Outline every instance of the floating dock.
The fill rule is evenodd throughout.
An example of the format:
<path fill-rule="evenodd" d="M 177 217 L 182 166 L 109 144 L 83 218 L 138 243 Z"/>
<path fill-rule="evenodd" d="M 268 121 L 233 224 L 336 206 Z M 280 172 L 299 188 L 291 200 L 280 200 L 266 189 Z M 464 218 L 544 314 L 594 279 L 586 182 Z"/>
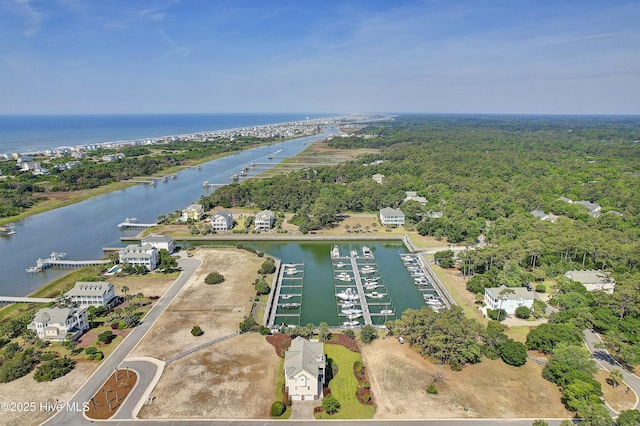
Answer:
<path fill-rule="evenodd" d="M 278 272 L 278 277 L 274 291 L 268 323 L 268 328 L 274 328 L 280 324 L 293 325 L 301 325 L 302 303 L 304 276 L 304 263 L 299 264 L 282 264 Z"/>

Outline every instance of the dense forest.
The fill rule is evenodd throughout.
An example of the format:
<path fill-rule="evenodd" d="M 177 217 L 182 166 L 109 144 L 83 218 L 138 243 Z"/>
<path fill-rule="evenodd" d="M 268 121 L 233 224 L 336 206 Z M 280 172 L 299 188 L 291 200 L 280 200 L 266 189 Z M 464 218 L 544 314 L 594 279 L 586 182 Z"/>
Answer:
<path fill-rule="evenodd" d="M 607 347 L 623 364 L 640 364 L 640 343 L 637 331 L 640 327 L 640 117 L 401 116 L 394 121 L 364 128 L 357 135 L 330 140 L 329 146 L 342 149 L 377 148 L 378 152 L 339 166 L 308 169 L 262 181 L 254 181 L 225 186 L 200 201 L 206 206 L 247 206 L 295 213 L 295 222 L 308 230 L 330 226 L 345 212 L 374 212 L 386 206 L 400 208 L 406 215 L 408 228 L 468 247 L 457 258 L 458 267 L 467 278 L 469 291 L 482 294 L 485 287 L 520 286 L 555 278 L 559 291 L 553 302 L 562 309 L 550 322 L 570 324 L 578 329 L 593 328 L 605 334 Z M 603 269 L 618 283 L 614 294 L 590 293 L 563 280 L 562 274 L 573 269 Z M 591 215 L 583 205 L 561 201 L 560 197 L 597 203 L 602 207 L 599 215 Z M 406 191 L 415 191 L 429 200 L 425 207 L 414 201 L 403 202 Z M 554 221 L 540 219 L 530 213 L 535 209 L 554 215 Z M 385 175 L 382 185 L 370 178 L 376 172 Z"/>
<path fill-rule="evenodd" d="M 207 141 L 175 141 L 167 144 L 148 146 L 133 146 L 120 149 L 109 149 L 103 148 L 87 152 L 86 158 L 76 160 L 69 155 L 53 158 L 46 157 L 33 159 L 49 171 L 49 174 L 34 175 L 30 172 L 21 172 L 15 160 L 0 161 L 0 200 L 0 218 L 5 218 L 20 214 L 41 200 L 45 193 L 90 189 L 116 182 L 142 176 L 151 176 L 169 168 L 183 165 L 191 160 L 195 162 L 215 155 L 238 151 L 260 143 L 273 142 L 272 138 L 237 137 L 233 139 L 224 138 Z M 121 152 L 125 157 L 112 161 L 103 161 L 101 156 Z M 77 165 L 71 168 L 62 166 L 73 161 L 79 161 Z"/>

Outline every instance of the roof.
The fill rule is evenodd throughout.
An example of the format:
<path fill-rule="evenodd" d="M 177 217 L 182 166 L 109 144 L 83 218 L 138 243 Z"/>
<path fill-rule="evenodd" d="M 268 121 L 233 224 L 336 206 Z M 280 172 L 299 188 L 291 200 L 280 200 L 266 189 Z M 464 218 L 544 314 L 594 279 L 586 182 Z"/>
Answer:
<path fill-rule="evenodd" d="M 173 238 L 164 235 L 158 234 L 149 234 L 149 235 L 142 238 L 142 242 L 143 244 L 152 243 L 171 243 L 173 242 Z"/>
<path fill-rule="evenodd" d="M 390 207 L 386 207 L 381 209 L 380 210 L 380 214 L 386 216 L 386 217 L 391 216 L 400 216 L 404 217 L 405 216 L 403 212 L 401 210 L 397 210 Z"/>
<path fill-rule="evenodd" d="M 183 211 L 197 211 L 199 212 L 204 210 L 203 206 L 201 204 L 195 203 L 193 204 L 191 204 L 183 209 Z"/>
<path fill-rule="evenodd" d="M 534 299 L 534 292 L 525 287 L 507 287 L 504 285 L 499 286 L 501 287 L 495 288 L 486 288 L 485 292 L 490 298 L 494 299 L 498 299 L 504 297 L 504 300 Z M 505 291 L 502 295 L 499 293 Z"/>
<path fill-rule="evenodd" d="M 228 221 L 233 219 L 232 213 L 231 212 L 227 210 L 225 210 L 215 213 L 211 220 L 214 221 L 220 218 L 223 218 Z"/>
<path fill-rule="evenodd" d="M 590 202 L 590 201 L 585 200 L 581 200 L 579 201 L 575 201 L 574 204 L 578 204 L 583 206 L 589 210 L 590 212 L 595 211 L 600 209 L 601 207 L 599 204 Z"/>
<path fill-rule="evenodd" d="M 113 288 L 113 284 L 109 282 L 76 282 L 75 286 L 72 289 L 65 293 L 65 295 L 70 296 L 100 296 L 106 293 Z"/>
<path fill-rule="evenodd" d="M 51 322 L 60 323 L 64 322 L 77 311 L 81 310 L 77 308 L 44 308 L 39 310 L 36 314 L 34 318 L 34 323 L 44 323 Z"/>
<path fill-rule="evenodd" d="M 572 203 L 574 202 L 570 199 L 566 197 L 562 196 L 558 198 L 558 200 L 563 201 L 568 203 Z"/>
<path fill-rule="evenodd" d="M 541 218 L 545 218 L 549 216 L 545 213 L 546 212 L 540 210 L 534 209 L 534 210 L 530 212 L 533 216 Z"/>
<path fill-rule="evenodd" d="M 264 210 L 257 213 L 256 212 L 255 219 L 260 220 L 265 220 L 270 219 L 274 217 L 274 213 L 270 210 Z"/>
<path fill-rule="evenodd" d="M 565 273 L 565 277 L 566 277 L 583 284 L 597 284 L 612 283 L 616 281 L 612 278 L 611 278 L 605 273 L 599 270 L 573 270 Z"/>
<path fill-rule="evenodd" d="M 285 353 L 284 369 L 286 377 L 292 377 L 302 371 L 305 371 L 317 379 L 319 367 L 324 367 L 325 362 L 324 351 L 324 346 L 322 342 L 314 341 L 310 341 L 298 336 L 292 342 L 290 347 Z"/>

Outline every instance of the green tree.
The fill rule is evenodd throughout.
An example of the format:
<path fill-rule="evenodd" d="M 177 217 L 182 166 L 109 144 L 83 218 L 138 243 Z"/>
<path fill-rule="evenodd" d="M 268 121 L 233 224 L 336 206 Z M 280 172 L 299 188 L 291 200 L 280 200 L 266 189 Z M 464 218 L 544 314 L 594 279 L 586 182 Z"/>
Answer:
<path fill-rule="evenodd" d="M 206 276 L 204 282 L 211 285 L 217 284 L 221 283 L 225 281 L 225 279 L 223 275 L 216 271 L 213 271 Z"/>
<path fill-rule="evenodd" d="M 250 331 L 257 327 L 257 324 L 252 315 L 249 315 L 240 323 L 239 327 L 240 331 L 244 333 L 245 332 Z"/>
<path fill-rule="evenodd" d="M 368 344 L 370 343 L 378 337 L 378 333 L 376 329 L 371 325 L 366 325 L 362 327 L 360 334 L 360 338 L 363 343 Z"/>
<path fill-rule="evenodd" d="M 194 336 L 200 336 L 205 333 L 204 332 L 201 328 L 202 327 L 195 325 L 197 326 L 193 326 L 191 330 L 191 334 Z"/>
<path fill-rule="evenodd" d="M 593 376 L 597 370 L 595 362 L 591 357 L 586 348 L 579 346 L 574 346 L 561 343 L 554 350 L 551 359 L 546 363 L 542 373 L 544 378 L 560 386 L 565 387 L 573 381 L 578 379 L 586 382 L 593 381 Z"/>
<path fill-rule="evenodd" d="M 272 404 L 271 409 L 271 416 L 276 417 L 278 417 L 282 415 L 286 411 L 286 407 L 284 403 L 281 401 L 276 401 Z"/>
<path fill-rule="evenodd" d="M 276 270 L 276 266 L 274 260 L 270 258 L 267 258 L 262 264 L 261 269 L 257 272 L 260 274 L 273 274 Z"/>
<path fill-rule="evenodd" d="M 635 426 L 640 425 L 640 411 L 636 410 L 624 410 L 620 412 L 620 413 L 617 419 L 617 426 Z"/>
<path fill-rule="evenodd" d="M 538 419 L 533 421 L 532 426 L 548 426 L 548 422 L 542 419 Z"/>
<path fill-rule="evenodd" d="M 159 250 L 159 260 L 158 269 L 163 272 L 168 273 L 173 272 L 178 266 L 177 261 L 171 254 L 168 250 L 163 248 Z"/>
<path fill-rule="evenodd" d="M 611 369 L 608 381 L 613 387 L 617 387 L 618 386 L 622 383 L 624 379 L 622 371 L 616 368 L 612 370 Z"/>
<path fill-rule="evenodd" d="M 505 363 L 509 365 L 516 366 L 521 366 L 525 364 L 527 360 L 527 352 L 526 348 L 524 344 L 508 338 L 501 344 L 499 348 L 500 356 Z"/>
<path fill-rule="evenodd" d="M 337 398 L 332 394 L 328 394 L 330 395 L 325 396 L 322 401 L 322 406 L 325 412 L 329 414 L 334 414 L 340 410 L 341 406 L 341 405 Z"/>
<path fill-rule="evenodd" d="M 330 331 L 328 324 L 325 322 L 320 322 L 319 327 L 319 335 L 321 339 L 321 340 L 325 341 L 329 339 L 331 334 Z"/>
<path fill-rule="evenodd" d="M 124 293 L 124 297 L 126 300 L 127 296 L 127 292 L 129 291 L 129 287 L 125 285 L 121 287 L 121 292 Z"/>
<path fill-rule="evenodd" d="M 547 353 L 551 353 L 556 346 L 561 343 L 572 345 L 580 344 L 582 341 L 582 335 L 576 327 L 568 324 L 542 324 L 533 329 L 527 334 L 526 345 L 529 350 L 538 350 Z"/>
<path fill-rule="evenodd" d="M 531 311 L 528 307 L 524 306 L 518 306 L 520 307 L 516 308 L 515 314 L 517 318 L 523 319 L 527 319 L 531 316 Z"/>
<path fill-rule="evenodd" d="M 75 363 L 76 362 L 66 357 L 60 358 L 56 358 L 50 361 L 44 363 L 37 368 L 34 374 L 34 379 L 39 382 L 54 380 L 67 374 L 75 367 Z"/>

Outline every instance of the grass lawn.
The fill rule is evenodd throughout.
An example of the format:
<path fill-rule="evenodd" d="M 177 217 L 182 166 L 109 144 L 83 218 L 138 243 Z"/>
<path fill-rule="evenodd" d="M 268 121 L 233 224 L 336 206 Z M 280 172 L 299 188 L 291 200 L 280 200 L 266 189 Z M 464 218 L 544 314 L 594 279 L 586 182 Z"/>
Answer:
<path fill-rule="evenodd" d="M 466 284 L 463 278 L 452 276 L 450 272 L 446 271 L 437 265 L 431 263 L 431 268 L 441 281 L 458 306 L 460 306 L 468 317 L 477 319 L 484 324 L 488 323 L 488 318 L 483 317 L 481 312 L 476 308 L 475 301 L 475 295 L 466 289 Z"/>
<path fill-rule="evenodd" d="M 283 389 L 285 384 L 284 365 L 284 359 L 281 359 L 276 376 L 276 386 L 275 397 L 274 401 L 284 401 Z M 288 419 L 291 414 L 291 407 L 287 407 L 285 413 L 281 416 L 276 418 L 281 419 Z"/>
<path fill-rule="evenodd" d="M 524 343 L 526 342 L 526 338 L 531 328 L 527 326 L 514 326 L 509 328 L 504 332 L 507 336 L 519 342 Z"/>
<path fill-rule="evenodd" d="M 324 347 L 327 357 L 332 359 L 338 367 L 338 372 L 334 377 L 329 384 L 332 393 L 342 405 L 340 409 L 335 415 L 329 415 L 325 413 L 319 413 L 316 417 L 320 419 L 368 419 L 373 418 L 375 410 L 373 406 L 361 404 L 356 397 L 356 391 L 359 383 L 353 373 L 353 365 L 356 360 L 361 361 L 361 354 L 352 352 L 340 345 L 325 345 Z"/>

